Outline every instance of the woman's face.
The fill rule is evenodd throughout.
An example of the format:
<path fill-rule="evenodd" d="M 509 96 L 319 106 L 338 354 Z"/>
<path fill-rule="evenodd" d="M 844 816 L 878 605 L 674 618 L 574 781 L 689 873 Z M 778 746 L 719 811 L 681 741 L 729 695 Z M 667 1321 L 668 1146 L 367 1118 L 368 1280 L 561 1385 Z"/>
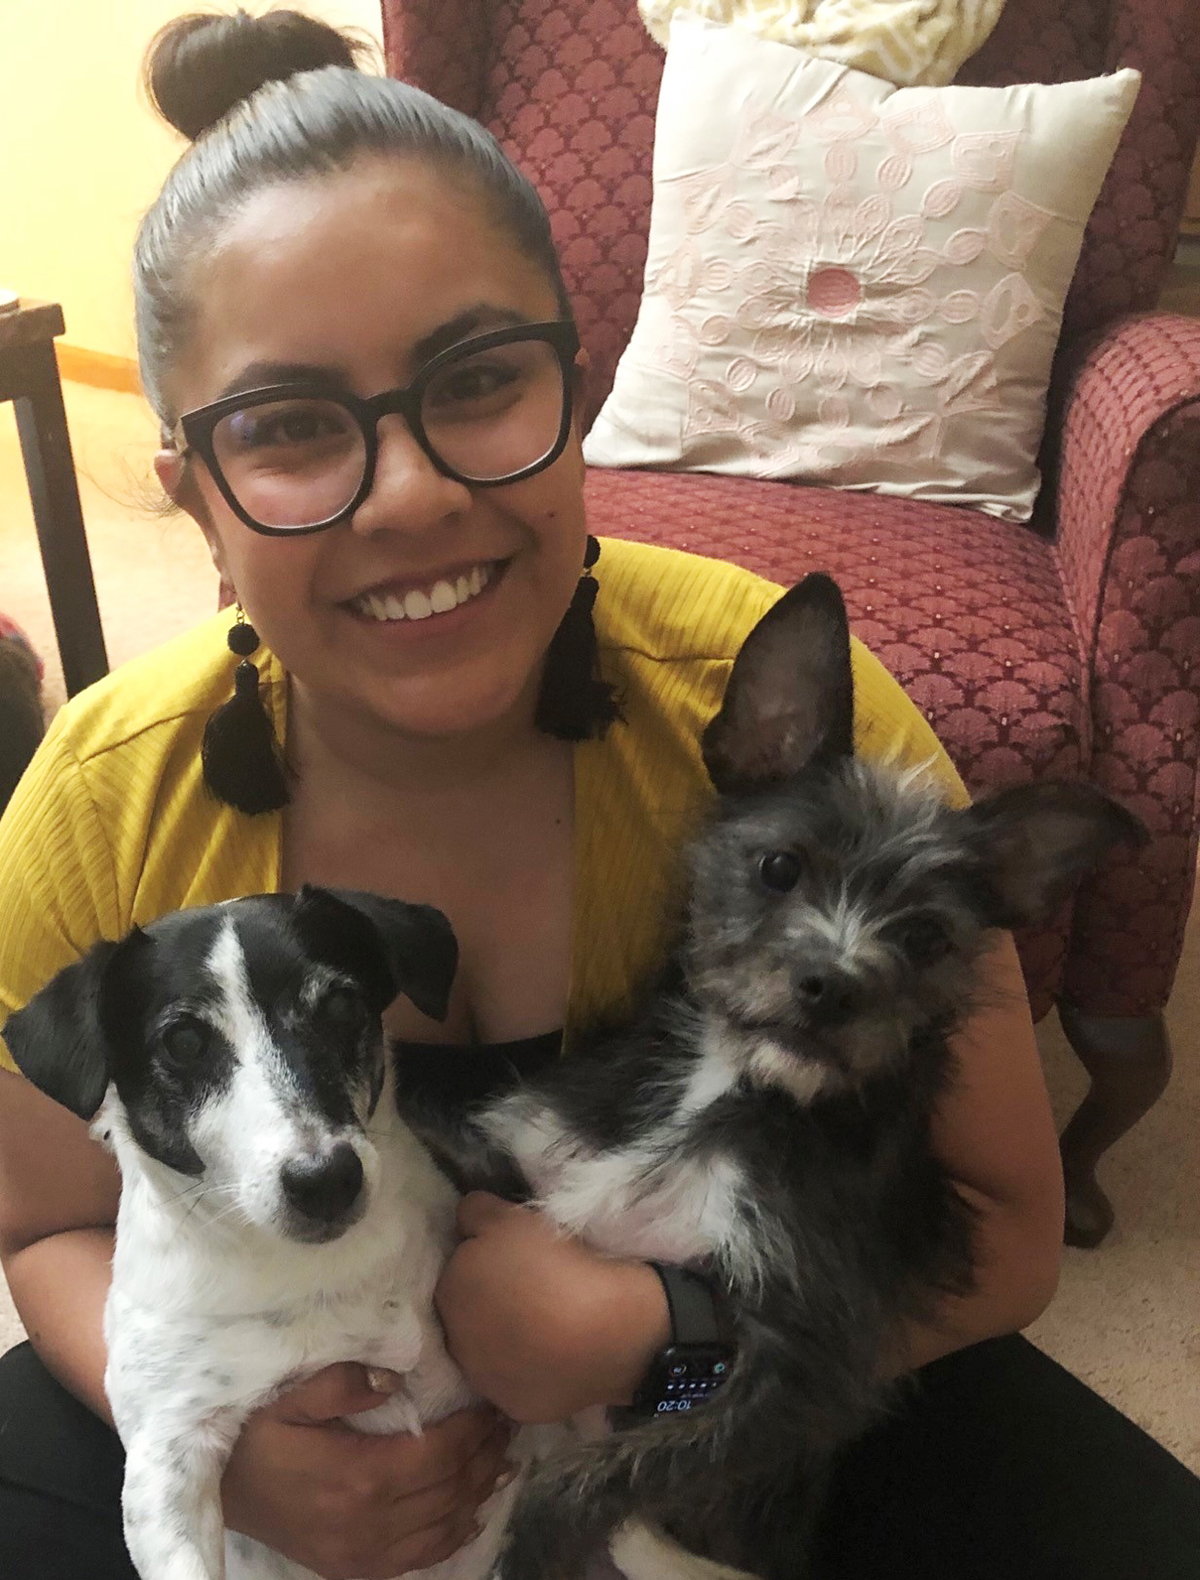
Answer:
<path fill-rule="evenodd" d="M 543 655 L 571 597 L 584 556 L 583 467 L 577 431 L 552 466 L 524 481 L 487 488 L 466 486 L 439 473 L 414 440 L 402 416 L 388 414 L 378 425 L 379 451 L 373 489 L 351 519 L 312 536 L 266 537 L 245 526 L 224 502 L 202 460 L 160 460 L 160 475 L 204 529 L 219 569 L 235 590 L 258 633 L 313 701 L 355 711 L 394 730 L 436 738 L 487 726 L 533 704 Z M 240 210 L 195 275 L 196 324 L 169 388 L 177 410 L 189 411 L 231 390 L 286 381 L 288 369 L 322 370 L 361 398 L 404 385 L 442 345 L 518 321 L 540 322 L 559 316 L 553 286 L 494 223 L 470 190 L 414 162 L 369 160 L 346 172 L 262 191 Z M 386 604 L 464 578 L 483 589 L 450 611 L 416 619 L 379 618 Z"/>

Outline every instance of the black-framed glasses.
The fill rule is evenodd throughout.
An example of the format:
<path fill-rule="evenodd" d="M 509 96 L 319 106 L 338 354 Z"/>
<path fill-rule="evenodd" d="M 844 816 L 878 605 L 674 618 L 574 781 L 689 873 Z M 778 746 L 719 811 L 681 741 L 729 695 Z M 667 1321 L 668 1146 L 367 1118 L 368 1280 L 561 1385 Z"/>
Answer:
<path fill-rule="evenodd" d="M 352 516 L 373 487 L 378 450 L 377 422 L 388 413 L 401 413 L 424 453 L 441 474 L 473 486 L 494 486 L 524 479 L 549 466 L 564 450 L 571 425 L 573 366 L 581 342 L 570 320 L 507 327 L 465 339 L 430 359 L 409 384 L 365 399 L 320 381 L 291 382 L 234 394 L 182 415 L 175 436 L 204 460 L 225 500 L 243 523 L 264 535 L 286 535 L 324 530 Z"/>

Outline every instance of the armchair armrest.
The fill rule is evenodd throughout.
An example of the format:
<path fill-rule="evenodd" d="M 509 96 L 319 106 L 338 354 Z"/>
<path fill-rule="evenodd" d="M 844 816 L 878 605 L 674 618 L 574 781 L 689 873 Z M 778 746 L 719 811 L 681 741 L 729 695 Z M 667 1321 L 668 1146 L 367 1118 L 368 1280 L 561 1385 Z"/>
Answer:
<path fill-rule="evenodd" d="M 486 75 L 491 52 L 491 0 L 382 0 L 382 15 L 386 68 L 390 75 L 406 80 L 465 113 L 477 117 L 482 109 Z"/>
<path fill-rule="evenodd" d="M 1160 1009 L 1169 993 L 1179 956 L 1195 873 L 1197 768 L 1200 751 L 1200 338 L 1200 321 L 1158 313 L 1125 319 L 1092 346 L 1074 378 L 1064 420 L 1057 487 L 1057 544 L 1064 589 L 1081 633 L 1092 736 L 1090 778 L 1142 815 L 1154 837 L 1137 857 L 1115 856 L 1078 897 L 1062 997 L 1097 1014 L 1137 1016 Z"/>
<path fill-rule="evenodd" d="M 1160 578 L 1182 576 L 1196 599 L 1200 594 L 1200 495 L 1197 491 L 1200 429 L 1200 320 L 1176 315 L 1150 314 L 1121 319 L 1093 344 L 1074 375 L 1063 413 L 1055 504 L 1056 540 L 1065 590 L 1092 667 L 1103 664 L 1098 646 L 1102 624 L 1123 609 L 1145 609 Z M 1190 655 L 1200 665 L 1200 650 Z"/>

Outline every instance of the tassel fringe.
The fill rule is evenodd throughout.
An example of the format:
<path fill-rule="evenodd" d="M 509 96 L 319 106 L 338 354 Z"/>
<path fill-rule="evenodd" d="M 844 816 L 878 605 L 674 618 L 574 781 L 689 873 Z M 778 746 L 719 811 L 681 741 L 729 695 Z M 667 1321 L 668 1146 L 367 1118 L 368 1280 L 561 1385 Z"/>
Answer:
<path fill-rule="evenodd" d="M 234 696 L 214 711 L 206 723 L 201 750 L 203 778 L 211 794 L 218 800 L 250 816 L 279 809 L 289 800 L 282 754 L 259 690 L 259 671 L 248 655 L 259 645 L 251 627 L 240 621 L 230 631 L 229 644 L 233 651 L 244 655 L 236 668 Z"/>
<path fill-rule="evenodd" d="M 547 652 L 535 718 L 538 729 L 557 738 L 572 741 L 602 737 L 610 724 L 622 717 L 615 687 L 602 679 L 592 611 L 599 588 L 591 569 L 599 556 L 599 544 L 589 535 L 584 571 Z"/>

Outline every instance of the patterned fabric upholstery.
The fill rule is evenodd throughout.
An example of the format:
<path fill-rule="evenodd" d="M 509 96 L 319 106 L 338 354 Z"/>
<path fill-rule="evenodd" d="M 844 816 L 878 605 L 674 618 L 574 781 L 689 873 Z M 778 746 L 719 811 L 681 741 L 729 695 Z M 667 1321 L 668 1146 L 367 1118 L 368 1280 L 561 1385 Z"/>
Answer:
<path fill-rule="evenodd" d="M 1092 218 L 1065 315 L 1065 337 L 1103 324 L 1122 312 L 1150 308 L 1156 302 L 1176 240 L 1200 118 L 1200 20 L 1193 0 L 1008 0 L 992 37 L 959 74 L 959 81 L 1000 85 L 1020 81 L 1053 82 L 1092 75 L 1130 65 L 1143 71 L 1144 81 L 1134 112 Z"/>
<path fill-rule="evenodd" d="M 1115 859 L 1058 926 L 1018 940 L 1036 1014 L 1063 996 L 1090 1014 L 1141 1015 L 1162 1007 L 1175 976 L 1194 875 L 1200 711 L 1193 675 L 1200 667 L 1200 324 L 1158 316 L 1113 322 L 1156 301 L 1175 237 L 1200 116 L 1200 35 L 1193 0 L 1009 0 L 995 34 L 959 76 L 969 82 L 1058 81 L 1134 64 L 1147 79 L 1089 229 L 1069 303 L 1038 532 L 958 509 L 797 486 L 700 475 L 593 472 L 587 485 L 593 529 L 730 558 L 786 583 L 821 565 L 842 582 L 857 630 L 926 711 L 973 790 L 1048 773 L 1085 773 L 1133 803 L 1150 824 L 1155 840 L 1136 860 Z M 383 0 L 389 69 L 480 116 L 539 186 L 550 211 L 592 368 L 588 415 L 599 409 L 637 314 L 649 221 L 654 109 L 663 56 L 625 0 Z"/>
<path fill-rule="evenodd" d="M 1114 860 L 1080 896 L 1063 996 L 1098 1013 L 1138 1013 L 1132 1006 L 1164 1004 L 1174 977 L 1192 895 L 1196 856 L 1200 726 L 1200 321 L 1156 314 L 1127 320 L 1098 343 L 1082 365 L 1066 413 L 1057 491 L 1058 550 L 1067 601 L 1079 623 L 1094 735 L 1089 777 L 1133 805 L 1155 833 L 1153 845 L 1135 859 Z"/>

